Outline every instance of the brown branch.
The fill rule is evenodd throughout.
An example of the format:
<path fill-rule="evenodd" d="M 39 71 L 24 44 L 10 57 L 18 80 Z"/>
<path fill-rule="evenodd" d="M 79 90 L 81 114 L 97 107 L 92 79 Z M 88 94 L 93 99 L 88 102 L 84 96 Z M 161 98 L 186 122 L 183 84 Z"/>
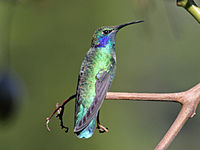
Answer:
<path fill-rule="evenodd" d="M 179 102 L 179 98 L 182 93 L 129 93 L 113 92 L 108 92 L 105 99 L 114 100 L 112 99 L 119 100 L 130 100 L 147 101 L 168 101 Z"/>
<path fill-rule="evenodd" d="M 182 108 L 173 124 L 172 125 L 158 145 L 156 146 L 155 150 L 166 150 L 171 143 L 179 132 L 188 119 L 193 117 L 195 114 L 196 109 L 200 101 L 200 83 L 188 90 L 183 92 L 173 93 L 130 93 L 112 92 L 108 92 L 105 99 L 114 100 L 124 100 L 153 101 L 162 101 L 177 102 L 181 104 L 182 104 Z M 61 127 L 64 128 L 69 129 L 63 125 L 62 117 L 63 115 L 64 109 L 64 105 L 72 99 L 77 95 L 72 95 L 67 99 L 53 111 L 53 112 L 46 120 L 47 129 L 50 131 L 48 124 L 53 115 L 57 112 L 58 112 L 58 116 L 61 122 Z"/>
<path fill-rule="evenodd" d="M 60 105 L 56 104 L 56 109 L 51 113 L 49 117 L 46 118 L 46 127 L 48 130 L 49 132 L 50 130 L 50 129 L 48 125 L 50 121 L 50 120 L 57 111 L 57 117 L 59 117 L 61 127 L 66 129 L 65 133 L 66 132 L 68 132 L 68 127 L 65 127 L 63 124 L 63 119 L 62 118 L 64 110 L 64 105 L 70 101 L 71 100 L 75 98 L 76 96 L 76 94 L 73 95 L 68 98 Z"/>
<path fill-rule="evenodd" d="M 115 100 L 133 100 L 152 101 L 168 101 L 177 102 L 182 104 L 182 108 L 173 124 L 172 124 L 170 128 L 165 135 L 158 145 L 156 147 L 154 150 L 166 150 L 188 119 L 193 117 L 195 114 L 196 109 L 200 101 L 200 83 L 198 84 L 192 88 L 184 92 L 172 93 L 158 93 L 160 94 L 154 93 L 130 93 L 112 92 L 108 92 L 106 98 L 104 99 Z"/>

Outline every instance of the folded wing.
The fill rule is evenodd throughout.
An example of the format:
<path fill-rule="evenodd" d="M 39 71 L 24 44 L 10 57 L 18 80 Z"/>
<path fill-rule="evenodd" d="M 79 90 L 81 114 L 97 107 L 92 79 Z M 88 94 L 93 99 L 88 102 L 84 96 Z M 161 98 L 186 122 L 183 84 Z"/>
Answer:
<path fill-rule="evenodd" d="M 96 85 L 96 96 L 94 98 L 93 102 L 89 108 L 88 109 L 86 113 L 76 125 L 74 128 L 74 132 L 79 132 L 84 129 L 84 128 L 88 126 L 88 125 L 99 110 L 102 104 L 108 90 L 110 82 L 110 74 L 107 72 L 103 70 L 101 70 L 96 76 L 97 80 Z"/>

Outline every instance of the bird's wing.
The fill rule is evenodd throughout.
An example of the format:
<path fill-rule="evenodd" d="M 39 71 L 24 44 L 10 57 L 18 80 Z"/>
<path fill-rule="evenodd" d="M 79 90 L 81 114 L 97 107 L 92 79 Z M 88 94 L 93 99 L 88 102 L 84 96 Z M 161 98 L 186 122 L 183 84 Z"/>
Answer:
<path fill-rule="evenodd" d="M 103 70 L 101 70 L 96 76 L 97 80 L 96 85 L 96 97 L 95 95 L 94 100 L 90 107 L 88 109 L 86 113 L 82 118 L 77 124 L 74 128 L 74 132 L 78 132 L 82 130 L 88 125 L 99 110 L 102 104 L 108 90 L 110 82 L 110 74 L 107 72 Z"/>

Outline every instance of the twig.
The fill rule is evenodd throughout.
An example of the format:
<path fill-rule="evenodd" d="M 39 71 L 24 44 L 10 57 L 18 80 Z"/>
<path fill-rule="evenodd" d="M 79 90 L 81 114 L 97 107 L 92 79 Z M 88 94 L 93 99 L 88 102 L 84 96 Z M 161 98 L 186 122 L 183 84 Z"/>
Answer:
<path fill-rule="evenodd" d="M 188 119 L 193 117 L 195 114 L 196 109 L 200 101 L 200 83 L 188 90 L 183 92 L 173 93 L 130 93 L 112 92 L 108 92 L 106 98 L 104 99 L 115 100 L 124 100 L 153 101 L 162 101 L 177 102 L 181 104 L 182 104 L 182 108 L 173 124 L 171 126 L 163 138 L 154 150 L 166 150 L 171 143 L 179 132 Z M 53 115 L 57 112 L 58 112 L 58 116 L 61 122 L 61 127 L 64 128 L 69 129 L 63 125 L 62 117 L 63 115 L 64 109 L 64 105 L 72 99 L 77 95 L 72 95 L 56 108 L 52 114 L 46 119 L 46 125 L 48 130 L 50 131 L 48 124 Z"/>
<path fill-rule="evenodd" d="M 68 98 L 60 105 L 58 105 L 57 103 L 56 108 L 48 118 L 46 118 L 46 127 L 48 130 L 49 132 L 50 130 L 50 129 L 48 125 L 50 121 L 50 120 L 56 112 L 58 112 L 57 117 L 59 117 L 59 119 L 61 122 L 60 123 L 61 127 L 66 129 L 65 133 L 66 132 L 68 131 L 68 127 L 65 127 L 63 124 L 62 116 L 63 116 L 64 109 L 64 105 L 72 99 L 76 97 L 76 94 L 73 95 Z"/>
<path fill-rule="evenodd" d="M 188 119 L 193 117 L 195 114 L 196 109 L 200 101 L 200 83 L 198 84 L 192 88 L 184 92 L 172 93 L 162 93 L 158 94 L 154 93 L 130 93 L 112 92 L 108 92 L 106 98 L 106 99 L 113 100 L 133 100 L 152 101 L 168 101 L 177 102 L 182 104 L 182 108 L 173 124 L 172 125 L 163 138 L 154 150 L 166 150 Z"/>
<path fill-rule="evenodd" d="M 184 8 L 197 20 L 200 24 L 200 9 L 193 0 L 177 0 L 177 6 L 179 6 Z"/>

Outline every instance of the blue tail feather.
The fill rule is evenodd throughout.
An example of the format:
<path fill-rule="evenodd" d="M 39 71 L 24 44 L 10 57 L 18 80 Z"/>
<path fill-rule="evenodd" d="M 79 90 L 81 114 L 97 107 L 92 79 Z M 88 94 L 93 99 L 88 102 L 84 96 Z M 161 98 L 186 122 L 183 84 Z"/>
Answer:
<path fill-rule="evenodd" d="M 89 138 L 93 135 L 95 128 L 97 116 L 97 113 L 96 115 L 91 121 L 86 128 L 85 128 L 81 131 L 74 134 L 76 134 L 78 138 Z"/>

